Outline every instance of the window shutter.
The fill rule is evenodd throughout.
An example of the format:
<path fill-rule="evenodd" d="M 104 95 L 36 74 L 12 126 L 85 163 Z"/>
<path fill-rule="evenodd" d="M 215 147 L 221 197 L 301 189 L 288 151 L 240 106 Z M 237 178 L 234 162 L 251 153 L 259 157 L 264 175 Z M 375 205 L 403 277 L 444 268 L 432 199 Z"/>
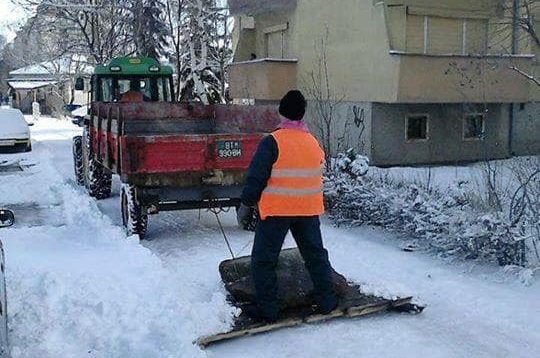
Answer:
<path fill-rule="evenodd" d="M 268 33 L 267 36 L 267 57 L 272 58 L 281 58 L 282 56 L 282 33 L 280 32 L 274 32 L 272 33 Z"/>
<path fill-rule="evenodd" d="M 424 53 L 424 16 L 416 15 L 407 15 L 406 38 L 406 48 L 407 52 L 418 53 Z"/>
<path fill-rule="evenodd" d="M 487 50 L 488 21 L 483 19 L 467 19 L 466 32 L 467 38 L 466 42 L 467 46 L 466 51 L 470 54 L 485 54 Z"/>
<path fill-rule="evenodd" d="M 430 17 L 428 25 L 428 53 L 433 54 L 461 54 L 463 47 L 463 20 L 459 19 L 435 17 Z"/>

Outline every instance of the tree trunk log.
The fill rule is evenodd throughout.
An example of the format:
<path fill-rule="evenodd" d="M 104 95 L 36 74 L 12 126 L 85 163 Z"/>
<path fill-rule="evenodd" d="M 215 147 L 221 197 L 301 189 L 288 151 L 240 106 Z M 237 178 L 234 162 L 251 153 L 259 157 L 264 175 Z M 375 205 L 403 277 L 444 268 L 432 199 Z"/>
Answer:
<path fill-rule="evenodd" d="M 288 249 L 281 252 L 278 264 L 276 270 L 278 281 L 278 297 L 281 309 L 310 306 L 314 303 L 313 296 L 313 284 L 298 249 Z M 251 276 L 251 257 L 247 256 L 232 260 L 228 260 L 221 263 L 219 268 L 222 279 L 228 292 L 229 292 L 234 303 L 242 304 L 247 303 L 255 303 L 255 291 Z M 352 289 L 356 290 L 358 287 L 353 285 L 349 285 L 345 277 L 334 271 L 333 276 L 334 285 L 336 292 L 339 297 L 343 297 Z"/>

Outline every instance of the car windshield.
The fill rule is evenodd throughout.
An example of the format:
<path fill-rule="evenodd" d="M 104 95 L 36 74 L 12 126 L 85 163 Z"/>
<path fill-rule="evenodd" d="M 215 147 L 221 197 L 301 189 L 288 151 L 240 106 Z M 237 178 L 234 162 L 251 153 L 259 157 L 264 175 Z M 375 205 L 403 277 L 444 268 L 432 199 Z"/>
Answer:
<path fill-rule="evenodd" d="M 28 125 L 24 118 L 23 114 L 19 110 L 15 109 L 0 109 L 0 136 L 2 137 L 19 135 L 28 133 Z"/>
<path fill-rule="evenodd" d="M 137 92 L 141 94 L 143 101 L 152 102 L 171 102 L 171 97 L 170 82 L 168 77 L 150 76 L 140 76 L 120 77 L 116 76 L 114 77 L 100 77 L 96 79 L 95 97 L 97 101 L 104 102 L 114 102 L 121 101 L 124 95 L 129 92 Z"/>

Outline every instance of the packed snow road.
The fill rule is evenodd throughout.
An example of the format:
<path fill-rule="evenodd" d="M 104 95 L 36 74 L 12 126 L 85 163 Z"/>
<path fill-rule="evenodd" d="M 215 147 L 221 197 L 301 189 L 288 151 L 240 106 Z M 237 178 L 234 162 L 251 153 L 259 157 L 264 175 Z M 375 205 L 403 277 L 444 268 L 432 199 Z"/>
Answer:
<path fill-rule="evenodd" d="M 6 250 L 10 335 L 13 357 L 360 357 L 531 357 L 540 355 L 540 283 L 534 282 L 528 287 L 496 268 L 478 266 L 468 263 L 447 263 L 421 253 L 406 253 L 400 250 L 391 234 L 368 228 L 349 230 L 324 225 L 325 240 L 334 266 L 349 278 L 364 285 L 364 289 L 383 294 L 412 294 L 429 306 L 422 315 L 391 314 L 296 328 L 221 344 L 202 351 L 192 342 L 200 336 L 227 329 L 235 310 L 226 303 L 225 291 L 220 282 L 217 265 L 229 256 L 213 215 L 207 212 L 164 213 L 150 219 L 149 240 L 141 243 L 135 238 L 126 239 L 120 224 L 118 186 L 116 182 L 113 198 L 96 203 L 73 181 L 70 138 L 79 131 L 67 122 L 42 118 L 33 128 L 34 151 L 28 154 L 0 155 L 0 160 L 24 158 L 25 170 L 0 173 L 0 204 L 15 207 L 18 218 L 17 226 L 0 232 Z M 236 228 L 232 213 L 224 214 L 225 227 L 237 254 L 249 254 L 252 235 Z"/>

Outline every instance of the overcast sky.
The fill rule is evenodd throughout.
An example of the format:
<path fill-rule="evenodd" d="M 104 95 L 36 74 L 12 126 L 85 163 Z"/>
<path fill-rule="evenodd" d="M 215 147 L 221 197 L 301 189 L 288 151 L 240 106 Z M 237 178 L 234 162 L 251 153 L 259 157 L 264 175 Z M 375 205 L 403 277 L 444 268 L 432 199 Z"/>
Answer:
<path fill-rule="evenodd" d="M 25 13 L 23 9 L 15 5 L 9 0 L 0 0 L 0 34 L 7 37 L 8 40 L 12 40 L 15 34 L 14 30 L 15 31 L 17 26 L 25 16 Z"/>

